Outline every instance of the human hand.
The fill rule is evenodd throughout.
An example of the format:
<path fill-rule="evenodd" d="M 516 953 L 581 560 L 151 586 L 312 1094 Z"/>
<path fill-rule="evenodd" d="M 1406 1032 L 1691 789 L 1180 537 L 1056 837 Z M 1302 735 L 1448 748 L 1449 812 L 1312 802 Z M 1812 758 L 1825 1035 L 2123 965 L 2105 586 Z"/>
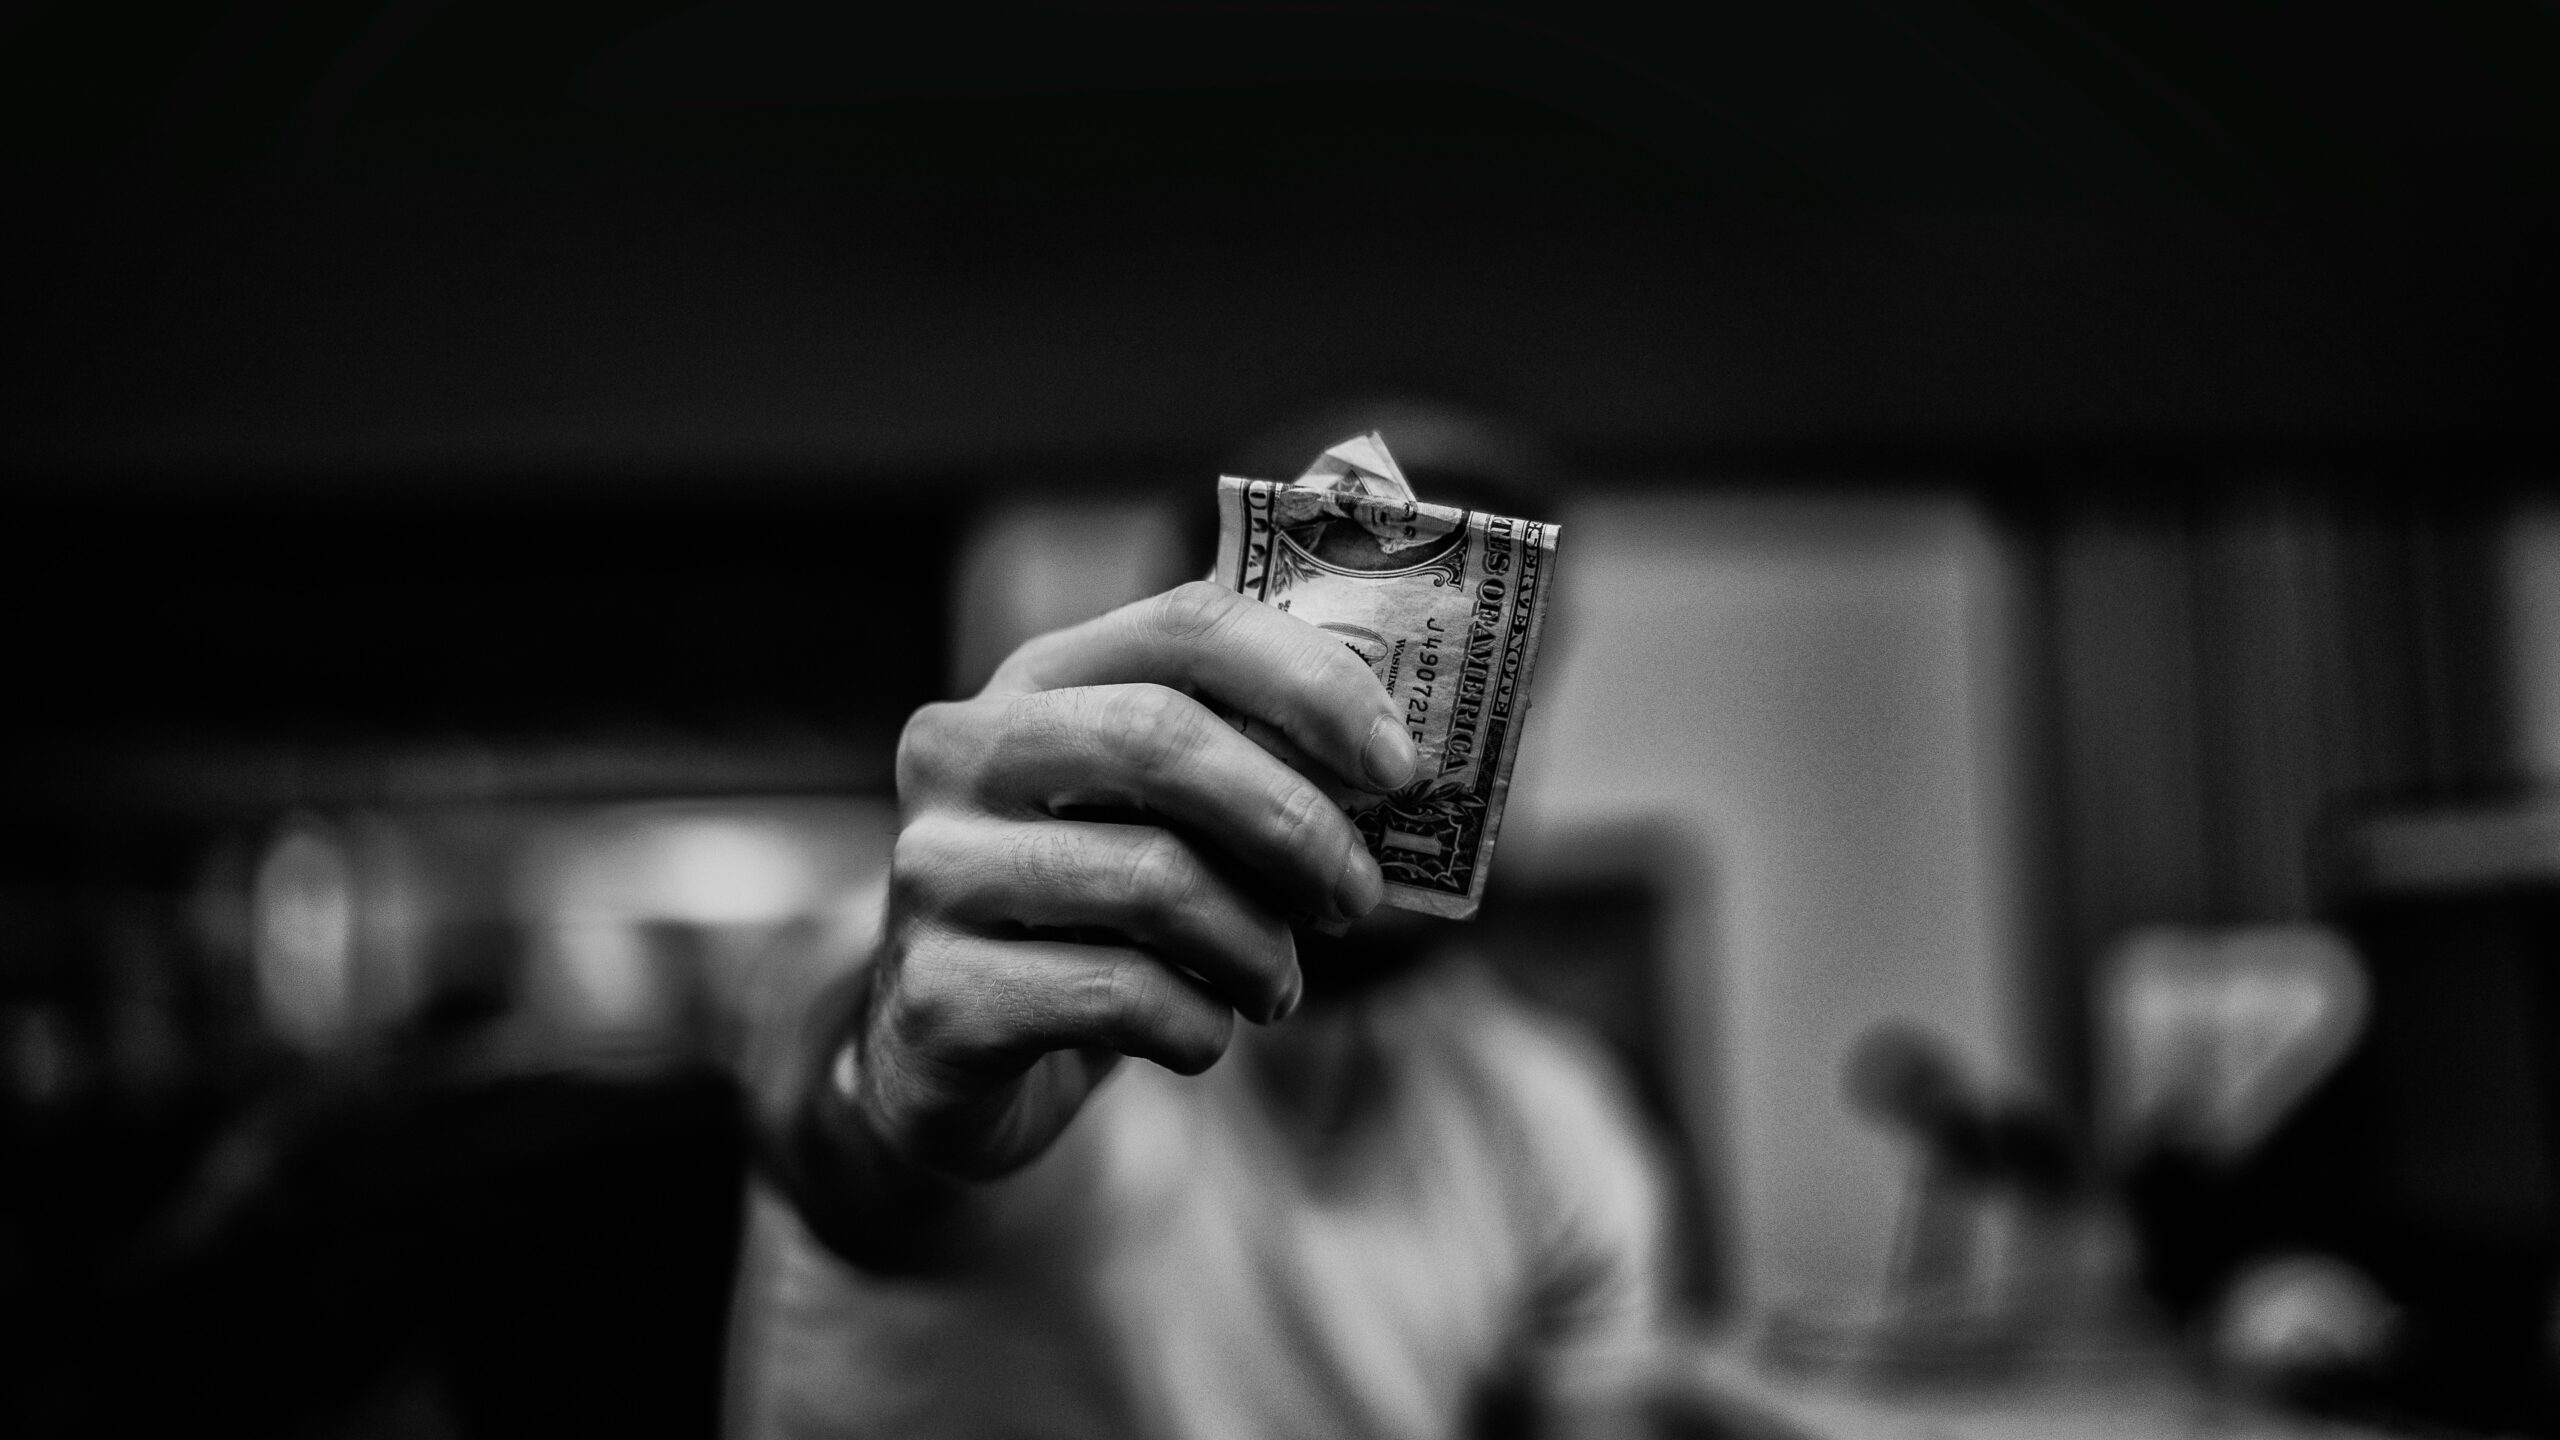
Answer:
<path fill-rule="evenodd" d="M 1201 581 L 1024 644 L 973 700 L 925 706 L 905 727 L 896 764 L 902 825 L 893 856 L 888 916 L 865 1013 L 830 1074 L 836 1097 L 880 1145 L 936 1175 L 973 1180 L 1005 1175 L 1043 1153 L 1123 1054 L 1192 1075 L 1224 1052 L 1236 1013 L 1264 1023 L 1290 1013 L 1302 992 L 1290 920 L 1349 921 L 1372 911 L 1384 893 L 1380 871 L 1320 778 L 1382 792 L 1409 780 L 1416 753 L 1381 684 L 1341 641 L 1289 615 Z M 1210 710 L 1205 700 L 1273 729 L 1317 777 L 1300 774 Z"/>

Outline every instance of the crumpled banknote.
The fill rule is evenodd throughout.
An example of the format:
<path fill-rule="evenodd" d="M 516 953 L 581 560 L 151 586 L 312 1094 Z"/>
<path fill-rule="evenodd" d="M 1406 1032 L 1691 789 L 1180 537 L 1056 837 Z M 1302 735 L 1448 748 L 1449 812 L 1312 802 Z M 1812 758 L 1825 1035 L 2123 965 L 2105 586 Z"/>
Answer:
<path fill-rule="evenodd" d="M 1398 707 L 1421 758 L 1413 782 L 1389 796 L 1334 790 L 1382 868 L 1388 904 L 1447 918 L 1469 919 L 1481 903 L 1529 703 L 1532 674 L 1553 580 L 1558 526 L 1420 502 L 1377 432 L 1332 446 L 1293 482 L 1221 477 L 1217 581 L 1334 633 L 1373 670 Z"/>

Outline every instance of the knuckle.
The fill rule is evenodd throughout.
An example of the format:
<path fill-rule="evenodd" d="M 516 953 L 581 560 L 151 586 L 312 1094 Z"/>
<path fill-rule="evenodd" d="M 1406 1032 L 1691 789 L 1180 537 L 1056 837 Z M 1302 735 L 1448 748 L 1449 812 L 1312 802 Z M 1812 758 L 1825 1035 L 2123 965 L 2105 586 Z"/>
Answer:
<path fill-rule="evenodd" d="M 1339 814 L 1322 793 L 1303 781 L 1280 787 L 1272 802 L 1270 823 L 1275 841 L 1284 852 L 1312 860 L 1321 860 L 1323 852 L 1333 847 Z"/>
<path fill-rule="evenodd" d="M 1074 692 L 1042 691 L 1009 698 L 997 702 L 991 718 L 995 748 L 1000 752 L 1014 752 L 1027 745 L 1038 745 L 1056 729 L 1056 711 Z"/>
<path fill-rule="evenodd" d="M 1238 606 L 1246 602 L 1234 592 L 1207 580 L 1195 580 L 1166 591 L 1155 600 L 1152 619 L 1156 630 L 1172 640 L 1188 643 L 1206 639 L 1233 621 Z"/>
<path fill-rule="evenodd" d="M 1129 686 L 1114 693 L 1105 722 L 1130 760 L 1146 773 L 1156 773 L 1186 758 L 1201 744 L 1203 712 L 1196 702 L 1164 686 L 1144 684 Z"/>
<path fill-rule="evenodd" d="M 1046 825 L 1021 825 L 990 859 L 999 867 L 1004 884 L 1017 901 L 1017 909 L 1032 896 L 1059 890 L 1073 890 L 1078 880 L 1072 853 L 1063 853 L 1053 833 L 1057 827 Z"/>
<path fill-rule="evenodd" d="M 1153 996 L 1143 968 L 1153 963 L 1136 954 L 1123 952 L 1112 957 L 1096 971 L 1091 982 L 1097 1022 L 1112 1049 L 1125 1051 L 1135 1048 L 1147 1048 L 1147 1039 L 1153 1032 L 1153 1017 L 1161 1002 Z"/>
<path fill-rule="evenodd" d="M 1195 1074 L 1207 1069 L 1222 1055 L 1232 1030 L 1231 1011 L 1194 997 L 1194 992 L 1162 970 L 1153 959 L 1137 952 L 1123 952 L 1097 971 L 1091 981 L 1098 1005 L 1097 1027 L 1111 1049 L 1146 1057 L 1180 1074 Z"/>
<path fill-rule="evenodd" d="M 1137 911 L 1160 922 L 1184 911 L 1195 897 L 1198 881 L 1197 871 L 1181 842 L 1169 832 L 1157 830 L 1130 847 L 1122 880 L 1123 891 Z"/>
<path fill-rule="evenodd" d="M 899 971 L 896 999 L 891 1022 L 896 1037 L 912 1047 L 929 1048 L 955 1030 L 964 1011 L 967 992 L 963 947 L 955 937 L 927 925 L 910 930 Z"/>
<path fill-rule="evenodd" d="M 949 826 L 932 815 L 923 815 L 903 826 L 893 840 L 889 869 L 889 881 L 892 899 L 903 908 L 930 904 L 945 891 L 957 847 Z"/>
<path fill-rule="evenodd" d="M 931 816 L 921 816 L 904 825 L 893 840 L 889 867 L 893 877 L 923 877 L 941 862 L 941 842 L 938 835 L 939 826 Z"/>
<path fill-rule="evenodd" d="M 910 800 L 932 793 L 947 783 L 955 767 L 959 747 L 958 736 L 964 725 L 965 706 L 954 702 L 938 702 L 918 708 L 902 727 L 896 751 L 894 774 L 899 795 Z"/>

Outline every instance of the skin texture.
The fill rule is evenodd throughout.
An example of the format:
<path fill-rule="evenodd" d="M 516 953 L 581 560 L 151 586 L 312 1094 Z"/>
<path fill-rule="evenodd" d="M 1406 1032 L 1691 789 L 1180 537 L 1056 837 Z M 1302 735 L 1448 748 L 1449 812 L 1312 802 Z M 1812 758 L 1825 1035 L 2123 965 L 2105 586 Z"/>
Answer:
<path fill-rule="evenodd" d="M 976 697 L 919 710 L 902 735 L 897 772 L 901 809 L 882 951 L 829 1059 L 821 1126 L 872 1180 L 970 1182 L 1005 1176 L 1047 1150 L 1121 1056 L 1137 1056 L 1190 1075 L 1224 1053 L 1237 1014 L 1262 1024 L 1287 1016 L 1305 993 L 1291 923 L 1341 924 L 1368 914 L 1383 894 L 1379 872 L 1322 782 L 1381 791 L 1409 779 L 1415 754 L 1380 684 L 1340 642 L 1299 619 L 1198 582 L 1025 644 Z M 1240 721 L 1276 731 L 1310 779 L 1241 732 Z"/>

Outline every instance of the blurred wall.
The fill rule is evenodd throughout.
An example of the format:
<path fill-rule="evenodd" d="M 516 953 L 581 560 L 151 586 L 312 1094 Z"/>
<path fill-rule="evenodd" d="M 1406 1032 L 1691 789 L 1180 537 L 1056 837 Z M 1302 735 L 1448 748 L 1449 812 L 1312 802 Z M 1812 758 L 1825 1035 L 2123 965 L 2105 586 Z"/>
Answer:
<path fill-rule="evenodd" d="M 2507 626 L 2507 664 L 2518 767 L 2533 779 L 2560 783 L 2560 505 L 2545 499 L 2522 508 L 2504 529 L 2502 550 Z"/>
<path fill-rule="evenodd" d="M 373 489 L 407 480 L 436 486 L 809 483 L 1013 473 L 1055 483 L 1064 465 L 1196 475 L 1281 414 L 1379 390 L 1435 396 L 1530 427 L 1575 459 L 1624 470 L 1700 460 L 1858 463 L 1879 453 L 1964 461 L 2036 447 L 2358 446 L 2450 435 L 2486 447 L 2548 435 L 2560 286 L 2549 271 L 2552 227 L 2539 221 L 2113 216 L 1788 216 L 1649 206 L 1602 194 L 1362 182 L 1120 188 L 1009 198 L 639 172 L 532 184 L 452 177 L 391 182 L 32 188 L 23 209 L 46 219 L 0 241 L 22 283 L 9 297 L 14 344 L 0 353 L 0 458 L 50 490 L 144 477 Z M 1314 243 L 1322 214 L 1370 215 L 1357 244 Z"/>
<path fill-rule="evenodd" d="M 1016 646 L 1034 636 L 1093 617 L 1188 579 L 1180 524 L 1172 506 L 1160 500 L 1062 499 L 1051 497 L 1017 497 L 980 508 L 960 548 L 951 579 L 950 696 L 975 694 Z"/>
<path fill-rule="evenodd" d="M 1732 1259 L 1731 1291 L 1747 1305 L 1836 1288 L 1874 1293 L 1889 1254 L 1906 1157 L 1846 1111 L 1839 1098 L 1843 1052 L 1872 1023 L 1905 1016 L 1945 1035 L 1988 1079 L 2017 1069 L 2016 978 L 2020 963 L 2012 721 L 2007 677 L 2014 563 L 1967 503 L 1924 495 L 1864 498 L 1827 490 L 1820 495 L 1676 493 L 1589 501 L 1566 514 L 1559 644 L 1542 666 L 1507 845 L 1535 857 L 1544 837 L 1654 820 L 1687 837 L 1673 898 L 1674 994 L 1693 1063 L 1685 1101 L 1721 1143 L 1699 1160 L 1731 1228 L 1718 1248 Z"/>

